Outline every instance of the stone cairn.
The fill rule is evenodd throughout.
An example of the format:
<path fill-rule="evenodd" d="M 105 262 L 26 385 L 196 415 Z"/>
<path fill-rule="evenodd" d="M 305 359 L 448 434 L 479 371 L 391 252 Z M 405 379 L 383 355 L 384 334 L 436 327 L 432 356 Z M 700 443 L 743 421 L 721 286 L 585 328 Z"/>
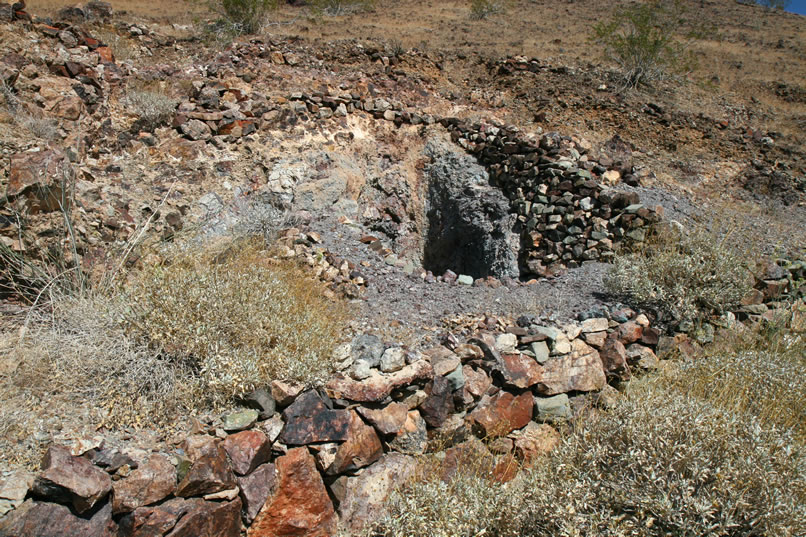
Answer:
<path fill-rule="evenodd" d="M 1 507 L 15 509 L 0 521 L 0 535 L 22 537 L 37 535 L 238 537 L 245 527 L 249 536 L 334 535 L 338 527 L 354 532 L 375 521 L 391 491 L 415 475 L 418 454 L 442 450 L 441 475 L 447 480 L 467 456 L 486 465 L 494 479 L 507 481 L 559 442 L 558 425 L 613 402 L 619 393 L 611 386 L 629 378 L 632 373 L 657 367 L 658 361 L 654 350 L 667 344 L 645 315 L 622 309 L 562 326 L 542 326 L 526 315 L 510 326 L 498 319 L 486 319 L 464 340 L 448 335 L 443 343 L 423 352 L 385 344 L 375 336 L 364 334 L 338 349 L 342 367 L 323 388 L 311 389 L 280 380 L 245 397 L 246 408 L 202 424 L 171 453 L 149 453 L 99 445 L 90 449 L 52 445 L 47 451 L 39 475 L 17 473 L 0 486 Z"/>

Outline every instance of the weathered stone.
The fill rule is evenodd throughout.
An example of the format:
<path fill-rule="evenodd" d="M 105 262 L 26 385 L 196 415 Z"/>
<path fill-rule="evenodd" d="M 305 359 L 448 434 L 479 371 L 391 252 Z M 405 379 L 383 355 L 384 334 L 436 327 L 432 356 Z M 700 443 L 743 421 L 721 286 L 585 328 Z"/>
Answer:
<path fill-rule="evenodd" d="M 622 344 L 627 345 L 638 341 L 641 337 L 643 329 L 639 324 L 634 321 L 629 321 L 618 326 L 614 333 L 614 335 Z"/>
<path fill-rule="evenodd" d="M 526 468 L 530 467 L 536 459 L 549 453 L 560 443 L 560 435 L 554 428 L 546 424 L 538 424 L 534 422 L 530 422 L 524 429 L 514 432 L 511 436 L 514 440 L 514 445 L 515 453 L 517 457 Z"/>
<path fill-rule="evenodd" d="M 615 337 L 609 337 L 605 342 L 600 352 L 600 357 L 606 377 L 611 380 L 618 379 L 626 380 L 630 377 L 629 368 L 627 364 L 627 354 L 624 345 Z"/>
<path fill-rule="evenodd" d="M 274 415 L 272 418 L 261 424 L 261 428 L 265 433 L 269 442 L 274 443 L 279 437 L 284 427 L 284 423 L 282 417 L 279 415 Z"/>
<path fill-rule="evenodd" d="M 640 341 L 643 345 L 654 346 L 658 344 L 660 336 L 661 335 L 659 330 L 655 328 L 649 327 L 645 327 L 642 332 L 642 335 Z"/>
<path fill-rule="evenodd" d="M 422 360 L 413 363 L 394 373 L 386 374 L 375 373 L 365 380 L 357 381 L 346 377 L 342 375 L 338 375 L 329 381 L 327 385 L 328 395 L 337 399 L 345 399 L 358 402 L 380 402 L 390 395 L 395 388 L 410 385 L 419 380 L 427 380 L 433 377 L 433 370 L 431 365 L 428 361 Z"/>
<path fill-rule="evenodd" d="M 185 455 L 189 458 L 191 462 L 194 462 L 203 456 L 216 453 L 218 440 L 210 435 L 204 434 L 200 434 L 198 435 L 192 435 L 184 439 L 182 444 Z"/>
<path fill-rule="evenodd" d="M 597 351 L 578 339 L 572 342 L 572 351 L 567 355 L 554 358 L 545 363 L 542 381 L 537 386 L 537 392 L 543 395 L 554 395 L 574 391 L 593 391 L 601 389 L 606 382 L 601 360 Z"/>
<path fill-rule="evenodd" d="M 511 353 L 515 351 L 518 342 L 516 334 L 505 333 L 497 336 L 495 340 L 495 349 L 500 353 Z"/>
<path fill-rule="evenodd" d="M 583 338 L 585 342 L 595 348 L 600 349 L 604 346 L 608 335 L 606 331 L 599 332 L 591 332 L 583 334 Z"/>
<path fill-rule="evenodd" d="M 452 388 L 448 380 L 444 377 L 436 376 L 430 384 L 430 390 L 426 389 L 429 395 L 420 407 L 420 412 L 423 418 L 430 427 L 440 427 L 442 424 L 455 410 L 452 393 Z"/>
<path fill-rule="evenodd" d="M 384 346 L 379 337 L 371 334 L 362 334 L 355 337 L 351 343 L 351 350 L 352 356 L 355 361 L 364 360 L 369 363 L 370 367 L 379 367 L 384 351 Z"/>
<path fill-rule="evenodd" d="M 468 365 L 463 366 L 463 371 L 465 379 L 464 392 L 470 395 L 472 399 L 479 399 L 488 391 L 492 384 L 492 380 L 484 370 L 474 368 Z"/>
<path fill-rule="evenodd" d="M 244 431 L 228 436 L 223 442 L 223 447 L 229 456 L 233 470 L 239 475 L 246 475 L 252 472 L 256 468 L 269 460 L 271 455 L 271 443 L 268 438 L 263 432 L 257 431 Z"/>
<path fill-rule="evenodd" d="M 534 405 L 531 393 L 527 392 L 517 396 L 505 391 L 502 391 L 493 396 L 484 396 L 477 407 L 468 417 L 468 419 L 477 435 L 484 437 L 504 436 L 512 431 L 524 427 L 532 418 Z"/>
<path fill-rule="evenodd" d="M 247 476 L 237 478 L 238 486 L 240 490 L 240 495 L 244 508 L 244 514 L 247 524 L 251 523 L 255 518 L 264 504 L 269 495 L 273 493 L 276 485 L 276 469 L 274 464 L 265 464 L 260 466 Z"/>
<path fill-rule="evenodd" d="M 223 418 L 222 428 L 228 432 L 235 432 L 242 431 L 249 428 L 256 423 L 259 416 L 259 411 L 252 409 L 249 409 L 240 411 L 228 413 Z"/>
<path fill-rule="evenodd" d="M 111 480 L 108 474 L 95 466 L 88 459 L 72 456 L 67 448 L 60 446 L 51 446 L 46 453 L 42 462 L 43 471 L 36 479 L 32 489 L 35 496 L 61 503 L 68 503 L 80 514 L 92 509 L 97 503 L 108 495 L 112 488 Z"/>
<path fill-rule="evenodd" d="M 628 363 L 636 366 L 642 369 L 647 370 L 655 369 L 658 367 L 659 361 L 654 352 L 649 348 L 639 344 L 635 343 L 626 348 L 626 354 Z"/>
<path fill-rule="evenodd" d="M 141 507 L 121 520 L 119 537 L 238 537 L 240 533 L 242 504 L 240 499 L 228 502 L 208 502 L 198 498 L 187 499 L 175 498 L 157 506 L 151 507 Z"/>
<path fill-rule="evenodd" d="M 379 433 L 384 436 L 397 433 L 403 426 L 407 419 L 408 409 L 401 403 L 394 402 L 380 409 L 373 409 L 362 407 L 357 408 L 358 413 L 374 426 Z"/>
<path fill-rule="evenodd" d="M 385 373 L 390 373 L 398 371 L 406 365 L 405 354 L 403 349 L 398 347 L 392 347 L 385 350 L 380 361 L 380 370 Z"/>
<path fill-rule="evenodd" d="M 112 506 L 108 503 L 87 517 L 75 516 L 67 506 L 51 503 L 36 502 L 28 500 L 5 518 L 0 519 L 0 535 L 11 537 L 115 537 L 118 533 L 117 525 L 112 519 Z"/>
<path fill-rule="evenodd" d="M 286 536 L 309 537 L 328 537 L 336 533 L 337 518 L 331 501 L 313 458 L 306 448 L 293 448 L 285 455 L 278 458 L 275 462 L 277 473 L 277 485 L 274 492 L 268 498 L 246 534 L 250 537 L 275 537 Z"/>
<path fill-rule="evenodd" d="M 465 380 L 463 371 L 461 367 L 457 367 L 456 369 L 444 376 L 448 382 L 450 386 L 450 390 L 453 392 L 460 390 L 464 386 Z"/>
<path fill-rule="evenodd" d="M 535 357 L 535 361 L 539 364 L 544 364 L 550 357 L 550 350 L 547 343 L 544 341 L 539 341 L 530 343 L 530 348 Z"/>
<path fill-rule="evenodd" d="M 345 479 L 343 498 L 339 507 L 339 513 L 341 517 L 342 526 L 353 534 L 357 534 L 367 526 L 371 525 L 383 515 L 383 510 L 389 497 L 393 491 L 404 485 L 414 476 L 416 468 L 416 460 L 412 457 L 396 453 L 386 453 L 377 462 L 355 477 Z"/>
<path fill-rule="evenodd" d="M 473 360 L 478 360 L 484 358 L 484 353 L 479 346 L 467 343 L 464 343 L 457 346 L 453 351 L 459 358 L 462 362 Z"/>
<path fill-rule="evenodd" d="M 536 413 L 535 420 L 543 422 L 552 422 L 570 419 L 572 417 L 572 413 L 567 394 L 562 393 L 551 397 L 535 397 L 535 409 Z"/>
<path fill-rule="evenodd" d="M 264 388 L 260 388 L 245 396 L 243 400 L 244 404 L 249 407 L 258 411 L 260 420 L 266 420 L 272 417 L 276 410 L 276 402 L 269 391 Z"/>
<path fill-rule="evenodd" d="M 6 195 L 10 198 L 25 197 L 27 209 L 31 214 L 55 211 L 65 205 L 64 209 L 68 209 L 69 196 L 65 187 L 73 183 L 75 176 L 75 172 L 66 155 L 58 149 L 49 149 L 38 151 L 31 151 L 15 154 L 10 157 Z"/>
<path fill-rule="evenodd" d="M 581 326 L 581 333 L 586 334 L 593 332 L 601 332 L 605 331 L 609 328 L 609 324 L 608 319 L 604 318 L 590 318 L 582 321 Z"/>
<path fill-rule="evenodd" d="M 35 480 L 35 476 L 31 473 L 21 470 L 13 472 L 4 479 L 0 481 L 0 519 L 8 512 L 20 506 L 24 501 L 29 491 Z"/>
<path fill-rule="evenodd" d="M 458 368 L 461 364 L 460 358 L 453 352 L 441 345 L 428 350 L 426 353 L 430 360 L 435 376 L 445 376 Z"/>
<path fill-rule="evenodd" d="M 195 460 L 187 474 L 177 486 L 176 496 L 183 497 L 201 496 L 233 488 L 236 483 L 226 453 L 220 443 L 216 443 L 214 450 L 205 453 Z"/>
<path fill-rule="evenodd" d="M 180 131 L 193 141 L 205 141 L 212 138 L 212 132 L 209 126 L 203 121 L 195 119 L 191 119 L 180 126 Z"/>
<path fill-rule="evenodd" d="M 150 505 L 160 501 L 172 494 L 176 488 L 176 469 L 166 456 L 155 453 L 150 456 L 147 462 L 136 469 L 126 478 L 113 483 L 113 492 L 112 509 L 115 514 L 130 512 L 140 507 Z"/>
<path fill-rule="evenodd" d="M 289 406 L 304 389 L 304 385 L 294 382 L 288 382 L 279 380 L 275 380 L 271 382 L 270 388 L 272 397 L 275 399 L 276 403 L 282 407 Z"/>
<path fill-rule="evenodd" d="M 318 393 L 314 390 L 309 390 L 298 397 L 294 403 L 284 410 L 283 415 L 286 425 L 281 435 L 281 440 L 288 445 L 304 445 L 317 442 L 340 442 L 347 439 L 350 420 L 350 413 L 345 410 L 331 410 L 327 408 Z"/>
<path fill-rule="evenodd" d="M 412 455 L 416 455 L 424 453 L 427 445 L 427 431 L 425 422 L 417 410 L 413 410 L 408 412 L 406 420 L 403 426 L 397 433 L 395 437 L 389 444 L 390 448 L 401 453 Z"/>
<path fill-rule="evenodd" d="M 351 411 L 347 440 L 339 446 L 333 462 L 327 469 L 326 474 L 331 475 L 336 475 L 361 468 L 373 463 L 383 455 L 383 446 L 374 429 L 370 426 L 364 423 L 360 416 L 355 411 Z"/>
<path fill-rule="evenodd" d="M 530 388 L 542 380 L 543 374 L 543 368 L 532 358 L 518 352 L 505 352 L 501 354 L 501 359 L 495 369 L 496 373 L 500 375 L 506 385 L 522 389 Z"/>

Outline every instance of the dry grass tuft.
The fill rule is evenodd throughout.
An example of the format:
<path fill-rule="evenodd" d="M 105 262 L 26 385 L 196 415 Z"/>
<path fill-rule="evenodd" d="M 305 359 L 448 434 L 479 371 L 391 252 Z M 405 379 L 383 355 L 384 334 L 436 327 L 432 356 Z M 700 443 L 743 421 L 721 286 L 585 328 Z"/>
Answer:
<path fill-rule="evenodd" d="M 324 381 L 333 369 L 332 350 L 339 341 L 346 321 L 346 310 L 338 304 L 324 298 L 321 284 L 296 265 L 280 263 L 270 257 L 261 240 L 246 239 L 218 248 L 210 248 L 202 252 L 181 252 L 167 262 L 144 270 L 127 291 L 130 311 L 125 320 L 129 335 L 147 340 L 151 346 L 174 362 L 193 371 L 205 395 L 212 402 L 222 402 L 280 378 L 315 384 Z"/>
<path fill-rule="evenodd" d="M 678 229 L 673 226 L 665 225 L 657 229 L 655 234 L 636 251 L 617 256 L 613 268 L 605 278 L 605 284 L 609 291 L 627 297 L 639 306 L 659 309 L 679 321 L 694 321 L 705 315 L 720 314 L 736 304 L 750 291 L 752 284 L 749 262 L 752 258 L 747 251 L 736 244 L 730 232 L 710 231 L 703 227 L 693 227 L 689 229 Z"/>
<path fill-rule="evenodd" d="M 179 100 L 168 95 L 160 89 L 134 85 L 127 90 L 126 94 L 122 99 L 122 103 L 130 114 L 134 115 L 137 119 L 136 123 L 139 128 L 151 131 L 158 127 L 166 125 L 173 119 Z"/>

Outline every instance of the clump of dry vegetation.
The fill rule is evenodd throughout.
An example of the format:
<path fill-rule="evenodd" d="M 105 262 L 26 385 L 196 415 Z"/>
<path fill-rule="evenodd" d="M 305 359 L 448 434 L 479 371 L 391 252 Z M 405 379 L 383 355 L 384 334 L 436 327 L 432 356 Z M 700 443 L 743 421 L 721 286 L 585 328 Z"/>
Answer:
<path fill-rule="evenodd" d="M 158 127 L 166 125 L 173 119 L 179 100 L 169 95 L 164 91 L 158 88 L 135 84 L 128 88 L 122 99 L 122 101 L 128 112 L 137 118 L 136 123 L 140 128 L 151 131 Z"/>
<path fill-rule="evenodd" d="M 507 0 L 471 0 L 470 2 L 471 18 L 476 19 L 484 19 L 492 15 L 505 11 L 507 7 Z"/>
<path fill-rule="evenodd" d="M 83 423 L 112 427 L 170 425 L 183 417 L 233 403 L 233 398 L 277 379 L 295 380 L 312 386 L 327 377 L 333 370 L 332 349 L 341 339 L 347 312 L 342 304 L 323 297 L 321 284 L 295 262 L 275 260 L 261 239 L 242 239 L 219 246 L 176 245 L 169 260 L 128 274 L 126 284 L 104 285 L 83 292 L 53 284 L 46 289 L 47 300 L 42 299 L 30 315 L 20 338 L 13 342 L 6 336 L 8 358 L 0 368 L 0 436 L 4 453 L 16 448 L 24 462 L 36 459 L 38 453 L 23 453 L 19 446 L 28 441 L 45 419 L 60 413 Z"/>
<path fill-rule="evenodd" d="M 0 83 L 0 95 L 6 110 L 14 123 L 35 137 L 47 141 L 53 141 L 61 138 L 60 128 L 58 123 L 55 119 L 47 117 L 41 114 L 37 115 L 31 113 L 19 100 L 15 93 L 15 89 L 5 82 Z"/>
<path fill-rule="evenodd" d="M 625 296 L 639 306 L 659 309 L 678 321 L 691 322 L 705 315 L 720 314 L 739 303 L 752 287 L 752 277 L 748 263 L 752 257 L 734 241 L 730 232 L 711 231 L 699 225 L 688 229 L 665 225 L 636 250 L 617 256 L 613 267 L 604 280 L 609 292 Z"/>
<path fill-rule="evenodd" d="M 315 13 L 321 14 L 325 14 L 333 16 L 339 16 L 359 12 L 369 11 L 373 9 L 375 5 L 375 0 L 312 0 L 311 4 Z"/>

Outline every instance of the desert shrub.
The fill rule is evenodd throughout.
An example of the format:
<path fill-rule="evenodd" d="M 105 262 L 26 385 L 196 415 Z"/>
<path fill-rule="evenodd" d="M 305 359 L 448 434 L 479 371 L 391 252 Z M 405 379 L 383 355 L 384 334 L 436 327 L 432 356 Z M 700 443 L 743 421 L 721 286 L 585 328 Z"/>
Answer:
<path fill-rule="evenodd" d="M 270 13 L 276 9 L 279 4 L 278 0 L 208 0 L 208 6 L 221 17 L 221 21 L 230 33 L 241 34 L 253 34 L 258 32 L 265 24 Z"/>
<path fill-rule="evenodd" d="M 170 261 L 145 269 L 128 289 L 131 313 L 125 318 L 131 336 L 145 338 L 154 349 L 194 372 L 208 397 L 214 402 L 228 400 L 279 378 L 313 384 L 323 381 L 333 370 L 332 350 L 339 341 L 345 323 L 344 308 L 323 297 L 321 284 L 310 277 L 301 267 L 273 260 L 263 246 L 262 240 L 244 239 L 228 246 L 202 250 L 190 248 L 175 255 Z"/>
<path fill-rule="evenodd" d="M 749 270 L 750 255 L 734 242 L 730 233 L 722 233 L 699 227 L 684 230 L 662 225 L 638 250 L 619 255 L 615 258 L 614 266 L 605 277 L 605 285 L 610 291 L 627 297 L 638 305 L 658 309 L 679 321 L 690 322 L 709 314 L 719 314 L 738 303 L 750 291 L 752 280 Z"/>
<path fill-rule="evenodd" d="M 684 19 L 684 11 L 679 2 L 668 2 L 652 1 L 645 3 L 636 3 L 615 9 L 609 20 L 598 23 L 594 28 L 594 40 L 604 46 L 606 57 L 616 62 L 623 74 L 625 88 L 632 88 L 661 79 L 671 72 L 688 70 L 693 67 L 694 57 L 687 48 L 694 39 L 704 34 L 704 29 L 694 27 Z"/>
<path fill-rule="evenodd" d="M 788 435 L 761 427 L 752 417 L 723 410 L 703 401 L 656 385 L 637 390 L 611 411 L 590 417 L 547 461 L 528 474 L 522 535 L 694 535 L 725 536 L 748 535 L 799 535 L 806 531 L 806 452 L 794 445 Z"/>
<path fill-rule="evenodd" d="M 507 0 L 470 0 L 471 18 L 480 20 L 494 14 L 500 13 L 506 10 L 507 4 Z"/>
<path fill-rule="evenodd" d="M 156 128 L 168 124 L 173 118 L 179 101 L 160 90 L 146 87 L 133 86 L 128 89 L 122 100 L 127 112 L 137 117 L 137 124 L 139 128 L 152 131 Z"/>
<path fill-rule="evenodd" d="M 13 87 L 12 87 L 4 81 L 0 85 L 0 96 L 6 109 L 15 124 L 27 131 L 35 137 L 49 141 L 57 140 L 61 137 L 59 124 L 55 119 L 31 114 L 19 100 Z"/>
<path fill-rule="evenodd" d="M 315 13 L 336 16 L 352 13 L 372 10 L 375 4 L 375 0 L 313 0 L 311 4 Z"/>

